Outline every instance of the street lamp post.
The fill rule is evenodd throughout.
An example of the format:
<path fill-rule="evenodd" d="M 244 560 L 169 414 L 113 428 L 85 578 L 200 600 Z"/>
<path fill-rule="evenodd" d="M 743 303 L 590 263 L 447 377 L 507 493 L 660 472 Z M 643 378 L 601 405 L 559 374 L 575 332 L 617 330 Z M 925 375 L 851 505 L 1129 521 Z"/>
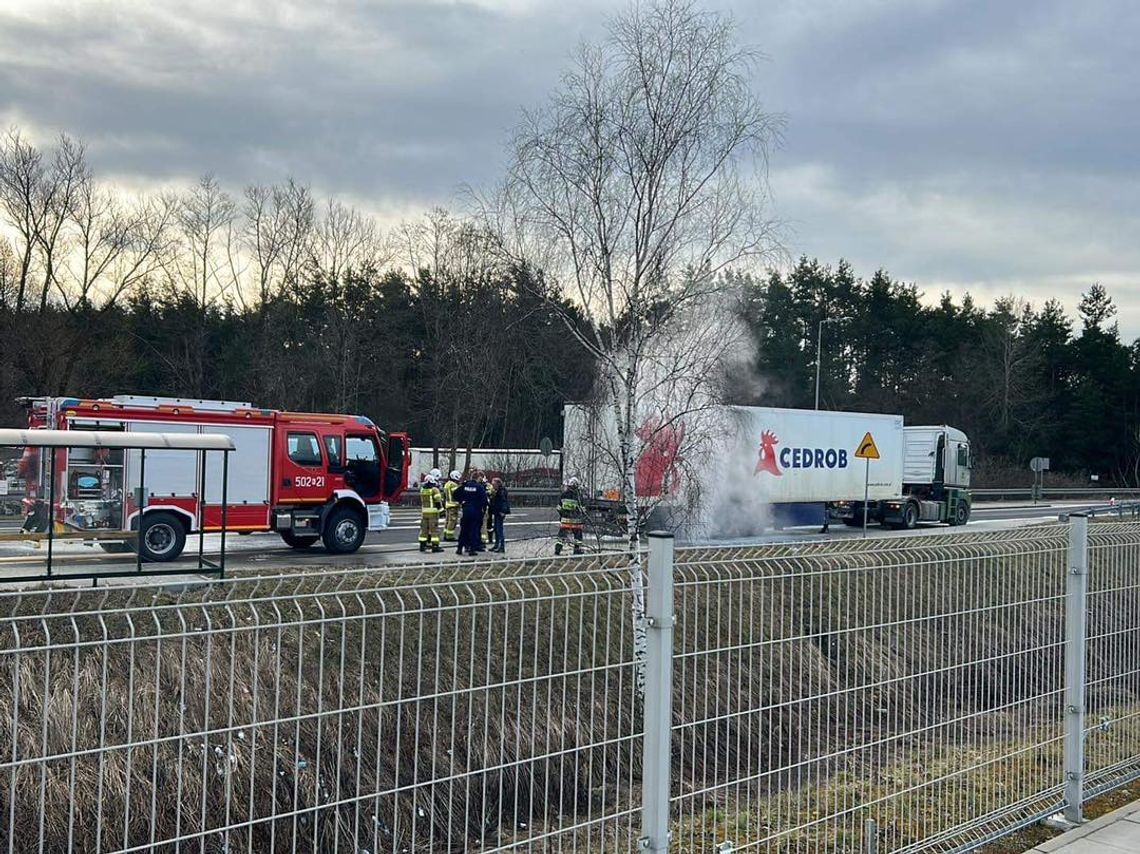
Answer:
<path fill-rule="evenodd" d="M 819 410 L 820 394 L 821 359 L 822 351 L 822 332 L 824 324 L 829 323 L 851 320 L 852 318 L 848 316 L 831 318 L 824 318 L 818 323 L 817 342 L 816 376 L 815 383 L 815 410 Z"/>

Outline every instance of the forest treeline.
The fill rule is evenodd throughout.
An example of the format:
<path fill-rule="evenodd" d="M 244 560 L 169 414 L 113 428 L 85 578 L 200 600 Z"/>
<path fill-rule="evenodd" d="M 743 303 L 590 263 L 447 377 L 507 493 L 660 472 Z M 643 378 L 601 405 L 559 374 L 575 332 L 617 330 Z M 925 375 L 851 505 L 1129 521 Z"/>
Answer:
<path fill-rule="evenodd" d="M 65 136 L 49 147 L 36 147 L 14 129 L 0 140 L 0 417 L 5 424 L 19 424 L 16 396 L 45 394 L 106 395 L 122 392 L 249 400 L 260 406 L 366 414 L 388 429 L 407 429 L 417 444 L 534 447 L 545 435 L 559 441 L 561 403 L 589 395 L 595 367 L 566 329 L 566 311 L 557 312 L 541 298 L 541 273 L 497 262 L 488 237 L 470 223 L 438 209 L 383 234 L 370 216 L 291 181 L 275 186 L 251 185 L 235 196 L 209 176 L 182 191 L 126 198 L 94 175 L 82 145 Z M 863 279 L 844 261 L 833 266 L 804 257 L 788 271 L 733 275 L 752 346 L 750 375 L 741 374 L 729 392 L 734 402 L 810 408 L 813 404 L 818 329 L 823 318 L 821 405 L 825 408 L 902 413 L 909 423 L 950 423 L 967 431 L 990 478 L 1025 483 L 1030 456 L 1050 456 L 1055 470 L 1140 486 L 1140 347 L 1121 341 L 1111 297 L 1091 282 L 1073 318 L 1055 300 L 1036 305 L 1011 296 L 987 307 L 945 295 L 933 305 L 916 284 L 897 281 L 883 270 Z"/>
<path fill-rule="evenodd" d="M 1049 457 L 1054 471 L 1066 472 L 1086 482 L 1094 474 L 1105 484 L 1140 485 L 1140 341 L 1127 345 L 1121 339 L 1112 299 L 1103 286 L 1092 282 L 1080 297 L 1075 319 L 1054 299 L 1036 305 L 1019 297 L 1005 297 L 986 308 L 967 296 L 957 302 L 945 293 L 932 305 L 916 284 L 894 280 L 884 270 L 862 279 L 843 261 L 834 267 L 803 257 L 789 273 L 772 273 L 762 282 L 746 282 L 744 313 L 756 344 L 756 370 L 765 383 L 752 402 L 791 407 L 813 407 L 817 340 L 821 319 L 837 318 L 823 326 L 821 368 L 821 407 L 904 414 L 907 423 L 947 423 L 967 431 L 977 451 L 985 482 L 1011 486 L 1029 481 L 1028 462 L 1034 456 Z"/>

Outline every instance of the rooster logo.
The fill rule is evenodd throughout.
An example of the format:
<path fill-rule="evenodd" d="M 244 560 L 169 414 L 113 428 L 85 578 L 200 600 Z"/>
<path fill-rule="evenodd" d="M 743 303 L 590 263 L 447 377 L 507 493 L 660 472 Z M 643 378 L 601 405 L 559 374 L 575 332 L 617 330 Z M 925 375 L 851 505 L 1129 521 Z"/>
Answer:
<path fill-rule="evenodd" d="M 754 476 L 763 471 L 777 477 L 782 476 L 782 471 L 778 468 L 775 447 L 779 442 L 778 438 L 771 431 L 765 431 L 761 433 L 758 459 L 754 471 Z"/>
<path fill-rule="evenodd" d="M 637 461 L 635 476 L 635 491 L 638 496 L 658 497 L 677 493 L 680 487 L 680 465 L 683 461 L 680 452 L 685 432 L 684 422 L 663 424 L 659 418 L 649 417 L 635 432 L 636 437 L 644 443 L 644 448 Z"/>

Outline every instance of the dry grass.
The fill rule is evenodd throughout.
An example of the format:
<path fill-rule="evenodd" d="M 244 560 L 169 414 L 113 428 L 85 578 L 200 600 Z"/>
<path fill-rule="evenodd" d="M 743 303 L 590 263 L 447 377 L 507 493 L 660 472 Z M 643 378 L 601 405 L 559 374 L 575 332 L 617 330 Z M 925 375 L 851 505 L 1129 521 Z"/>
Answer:
<path fill-rule="evenodd" d="M 16 849 L 83 850 L 111 850 L 185 838 L 209 851 L 460 851 L 519 843 L 637 805 L 640 772 L 632 687 L 632 635 L 625 575 L 595 561 L 510 563 L 425 576 L 404 571 L 292 577 L 174 592 L 73 592 L 15 599 L 11 619 L 0 618 L 0 747 L 0 797 L 0 818 Z M 964 540 L 958 548 L 939 544 L 942 565 L 915 568 L 915 551 L 898 546 L 682 552 L 678 564 L 674 769 L 676 790 L 686 793 L 675 835 L 683 851 L 708 851 L 715 842 L 771 839 L 771 851 L 855 850 L 865 817 L 880 820 L 882 850 L 955 833 L 955 823 L 1021 800 L 1030 810 L 1061 773 L 1052 738 L 1059 725 L 1060 603 L 1055 592 L 1064 567 L 1039 541 Z M 1140 596 L 1122 588 L 1099 599 L 1090 620 L 1103 639 L 1090 650 L 1090 672 L 1106 674 L 1134 667 Z M 637 815 L 561 836 L 528 844 L 533 850 L 626 845 Z M 1129 718 L 1089 750 L 1103 765 L 1134 756 L 1137 729 Z M 1111 720 L 1140 701 L 1130 684 L 1109 681 L 1091 699 Z M 753 778 L 748 786 L 724 786 L 738 777 Z"/>

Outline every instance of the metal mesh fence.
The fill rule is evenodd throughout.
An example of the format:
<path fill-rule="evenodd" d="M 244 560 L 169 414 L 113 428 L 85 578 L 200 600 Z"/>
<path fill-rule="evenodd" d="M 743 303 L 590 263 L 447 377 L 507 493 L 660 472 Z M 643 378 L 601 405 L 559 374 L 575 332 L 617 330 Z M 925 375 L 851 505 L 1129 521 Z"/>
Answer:
<path fill-rule="evenodd" d="M 1087 714 L 1085 722 L 1086 794 L 1093 795 L 1126 783 L 1140 776 L 1140 525 L 1105 521 L 1091 525 L 1089 539 L 1089 584 L 1087 612 Z"/>
<path fill-rule="evenodd" d="M 255 579 L 181 590 L 60 591 L 11 597 L 0 620 L 0 839 L 8 852 L 59 851 L 462 851 L 556 844 L 564 848 L 632 847 L 637 733 L 634 722 L 629 611 L 621 578 L 588 563 L 528 568 L 524 574 L 429 570 Z"/>
<path fill-rule="evenodd" d="M 404 852 L 498 850 L 633 852 L 642 845 L 639 812 L 651 788 L 643 731 L 630 577 L 620 556 L 454 566 L 428 566 L 248 577 L 192 585 L 22 592 L 0 596 L 0 851 Z M 672 851 L 864 852 L 871 820 L 878 851 L 963 850 L 1055 811 L 1063 804 L 1066 766 L 1065 627 L 1069 526 L 1050 525 L 998 533 L 677 551 L 673 568 L 671 734 L 667 780 Z M 1140 769 L 1140 524 L 1116 521 L 1090 525 L 1086 737 L 1087 794 L 1120 785 Z"/>
<path fill-rule="evenodd" d="M 1060 761 L 1065 530 L 1055 525 L 1030 535 L 871 541 L 835 546 L 789 547 L 748 558 L 739 554 L 678 552 L 675 722 L 677 851 L 711 851 L 727 842 L 734 850 L 795 851 L 862 851 L 867 819 L 876 821 L 879 850 L 952 849 L 1054 809 L 1061 787 Z"/>

